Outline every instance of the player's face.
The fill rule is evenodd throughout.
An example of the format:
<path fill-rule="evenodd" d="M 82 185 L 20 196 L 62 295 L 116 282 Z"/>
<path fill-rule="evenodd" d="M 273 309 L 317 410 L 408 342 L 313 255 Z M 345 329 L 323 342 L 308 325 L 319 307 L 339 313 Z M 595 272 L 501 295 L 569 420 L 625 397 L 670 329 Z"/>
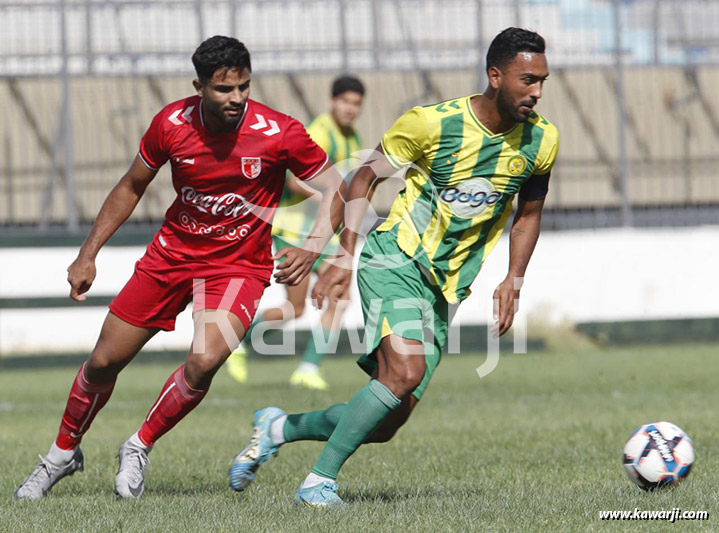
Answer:
<path fill-rule="evenodd" d="M 534 107 L 542 95 L 543 84 L 549 73 L 545 54 L 526 52 L 520 52 L 510 64 L 503 71 L 499 71 L 497 107 L 502 119 L 513 122 L 525 122 L 531 114 Z"/>
<path fill-rule="evenodd" d="M 241 119 L 250 91 L 251 74 L 246 68 L 241 72 L 234 68 L 229 70 L 218 69 L 207 83 L 201 84 L 198 79 L 194 83 L 199 95 L 203 98 L 203 109 L 205 121 L 212 129 L 219 131 L 228 131 L 234 129 Z"/>
<path fill-rule="evenodd" d="M 353 124 L 360 112 L 363 100 L 363 96 L 359 93 L 352 91 L 347 91 L 337 96 L 332 98 L 330 106 L 330 111 L 335 121 L 339 126 L 344 128 L 349 127 Z"/>

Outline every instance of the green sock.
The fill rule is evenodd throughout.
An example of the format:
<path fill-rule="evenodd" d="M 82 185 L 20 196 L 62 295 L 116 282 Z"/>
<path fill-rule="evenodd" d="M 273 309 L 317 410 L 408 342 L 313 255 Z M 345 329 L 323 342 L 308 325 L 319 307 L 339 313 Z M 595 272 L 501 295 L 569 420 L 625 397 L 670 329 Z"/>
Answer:
<path fill-rule="evenodd" d="M 286 442 L 290 442 L 302 440 L 306 440 L 327 441 L 334 430 L 342 414 L 348 404 L 342 403 L 333 405 L 327 409 L 305 413 L 288 415 L 283 427 L 283 435 Z"/>
<path fill-rule="evenodd" d="M 309 339 L 306 347 L 303 353 L 301 361 L 313 364 L 319 366 L 326 353 L 320 353 L 317 349 L 314 338 L 314 333 L 312 333 Z M 329 347 L 333 346 L 336 338 L 338 337 L 339 333 L 334 331 L 323 328 L 323 339 L 327 340 L 326 346 Z"/>
<path fill-rule="evenodd" d="M 365 440 L 379 425 L 391 411 L 399 406 L 401 402 L 386 386 L 376 380 L 372 380 L 349 401 L 336 427 L 311 471 L 318 475 L 332 479 L 336 479 L 340 468 Z"/>

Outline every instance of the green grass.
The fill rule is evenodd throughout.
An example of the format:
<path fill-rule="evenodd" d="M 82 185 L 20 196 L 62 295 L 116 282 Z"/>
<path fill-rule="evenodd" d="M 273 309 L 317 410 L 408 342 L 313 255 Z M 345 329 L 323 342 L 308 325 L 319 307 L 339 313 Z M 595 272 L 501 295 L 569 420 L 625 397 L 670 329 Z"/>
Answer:
<path fill-rule="evenodd" d="M 340 494 L 350 505 L 344 509 L 325 511 L 293 507 L 294 492 L 323 446 L 313 442 L 290 444 L 260 470 L 256 484 L 244 494 L 235 493 L 226 486 L 228 461 L 249 437 L 253 410 L 273 403 L 291 412 L 311 410 L 345 400 L 367 381 L 350 358 L 328 359 L 324 371 L 332 386 L 331 393 L 311 393 L 288 389 L 286 383 L 295 361 L 252 361 L 250 384 L 239 387 L 221 370 L 204 402 L 155 447 L 145 496 L 139 501 L 118 501 L 112 492 L 117 447 L 139 424 L 174 365 L 162 364 L 131 365 L 122 373 L 111 401 L 98 417 L 83 444 L 87 470 L 61 482 L 43 502 L 11 502 L 11 492 L 35 466 L 38 453 L 45 453 L 55 433 L 75 369 L 4 371 L 0 377 L 0 451 L 4 466 L 0 474 L 0 531 L 475 531 L 716 530 L 719 510 L 716 474 L 719 470 L 719 431 L 717 421 L 719 360 L 716 345 L 584 350 L 581 354 L 558 352 L 504 356 L 495 372 L 480 381 L 474 370 L 482 362 L 482 356 L 446 356 L 412 419 L 390 443 L 362 447 L 339 474 Z M 670 420 L 687 431 L 695 443 L 698 460 L 688 480 L 676 489 L 645 495 L 631 484 L 620 465 L 623 442 L 639 424 L 660 419 Z M 602 522 L 598 510 L 658 510 L 675 508 L 709 511 L 709 522 Z"/>

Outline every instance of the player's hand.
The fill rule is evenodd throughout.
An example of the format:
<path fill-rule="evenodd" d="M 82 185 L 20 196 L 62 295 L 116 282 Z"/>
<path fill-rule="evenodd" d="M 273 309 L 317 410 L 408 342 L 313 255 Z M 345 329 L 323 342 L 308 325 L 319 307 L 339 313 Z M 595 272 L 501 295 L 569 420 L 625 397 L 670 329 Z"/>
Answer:
<path fill-rule="evenodd" d="M 490 331 L 497 337 L 501 336 L 509 330 L 513 323 L 514 317 L 518 309 L 518 305 L 520 292 L 519 288 L 515 289 L 515 278 L 508 276 L 496 289 L 493 296 L 494 302 L 494 318 L 496 322 Z"/>
<path fill-rule="evenodd" d="M 86 301 L 86 296 L 82 295 L 89 290 L 96 276 L 96 269 L 94 260 L 85 258 L 79 256 L 67 269 L 68 275 L 67 280 L 71 286 L 70 297 L 77 301 Z"/>
<path fill-rule="evenodd" d="M 321 309 L 325 298 L 331 295 L 336 302 L 347 297 L 350 285 L 352 274 L 352 256 L 347 254 L 337 259 L 325 271 L 321 273 L 311 292 L 311 297 L 318 309 Z"/>
<path fill-rule="evenodd" d="M 299 284 L 310 272 L 314 263 L 321 254 L 301 248 L 288 247 L 279 251 L 273 258 L 274 261 L 278 261 L 277 270 L 274 275 L 276 282 L 293 286 Z"/>

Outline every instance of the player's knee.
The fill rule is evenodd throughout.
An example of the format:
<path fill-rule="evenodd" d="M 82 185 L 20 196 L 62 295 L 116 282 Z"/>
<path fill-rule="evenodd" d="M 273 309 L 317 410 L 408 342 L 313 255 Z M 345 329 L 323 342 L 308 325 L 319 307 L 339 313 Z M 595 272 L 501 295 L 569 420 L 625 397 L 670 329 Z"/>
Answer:
<path fill-rule="evenodd" d="M 99 344 L 92 352 L 86 364 L 86 370 L 94 375 L 106 377 L 112 374 L 117 374 L 126 365 L 127 361 L 111 350 L 105 349 Z"/>
<path fill-rule="evenodd" d="M 206 352 L 204 353 L 194 353 L 189 356 L 186 362 L 186 368 L 188 372 L 188 377 L 194 380 L 204 380 L 213 376 L 223 363 L 226 358 L 226 353 Z"/>
<path fill-rule="evenodd" d="M 393 370 L 391 378 L 394 387 L 390 386 L 396 396 L 403 397 L 416 389 L 420 384 L 424 376 L 424 365 L 416 365 L 406 364 L 394 369 Z"/>

